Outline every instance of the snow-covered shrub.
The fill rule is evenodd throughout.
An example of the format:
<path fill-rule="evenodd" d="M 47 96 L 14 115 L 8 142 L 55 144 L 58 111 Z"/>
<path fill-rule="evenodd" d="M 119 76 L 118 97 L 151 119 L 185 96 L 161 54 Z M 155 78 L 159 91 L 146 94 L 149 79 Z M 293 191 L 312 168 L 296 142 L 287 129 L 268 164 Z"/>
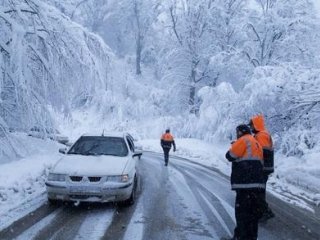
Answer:
<path fill-rule="evenodd" d="M 300 156 L 304 155 L 306 153 L 310 152 L 310 150 L 314 148 L 319 140 L 317 136 L 319 134 L 316 134 L 311 130 L 304 129 L 301 125 L 299 126 L 295 126 L 287 130 L 283 135 L 281 143 L 280 148 L 282 151 L 282 153 L 288 156 L 296 156 L 294 155 Z"/>
<path fill-rule="evenodd" d="M 199 116 L 199 120 L 197 125 L 197 129 L 198 137 L 207 139 L 208 140 L 215 136 L 221 138 L 229 139 L 234 130 L 237 119 L 233 118 L 236 116 L 237 112 L 232 112 L 233 105 L 237 104 L 239 97 L 235 91 L 230 83 L 223 82 L 214 88 L 210 87 L 204 87 L 198 92 L 198 96 L 202 99 L 202 103 L 200 109 Z"/>
<path fill-rule="evenodd" d="M 319 136 L 320 128 L 320 85 L 320 69 L 297 69 L 292 72 L 291 81 L 286 84 L 284 95 L 287 96 L 287 108 L 283 113 L 283 118 L 286 119 L 282 135 L 283 136 L 282 147 L 283 152 L 288 155 L 292 155 L 296 153 L 303 154 L 310 151 L 312 149 L 320 147 L 320 134 Z"/>
<path fill-rule="evenodd" d="M 261 68 L 256 68 L 252 77 L 245 86 L 244 88 L 236 92 L 230 83 L 223 82 L 214 88 L 205 87 L 199 91 L 199 95 L 202 99 L 203 102 L 200 109 L 199 127 L 198 131 L 203 132 L 202 136 L 207 135 L 215 136 L 224 139 L 230 139 L 231 137 L 235 137 L 235 127 L 240 124 L 249 122 L 250 117 L 258 113 L 263 113 L 266 117 L 267 121 L 267 125 L 271 125 L 270 120 L 272 117 L 277 115 L 281 107 L 281 96 L 282 86 L 285 81 L 285 70 L 277 67 L 265 67 Z"/>
<path fill-rule="evenodd" d="M 205 87 L 198 92 L 203 101 L 200 110 L 200 114 L 197 131 L 202 139 L 211 136 L 216 136 L 220 138 L 228 139 L 234 132 L 236 125 L 249 122 L 250 117 L 261 112 L 265 117 L 266 125 L 270 132 L 274 135 L 277 142 L 276 148 L 288 155 L 303 154 L 307 151 L 318 146 L 320 139 L 318 134 L 320 129 L 319 118 L 320 107 L 319 103 L 320 99 L 320 81 L 318 69 L 306 69 L 293 65 L 281 65 L 283 66 L 273 67 L 268 66 L 256 68 L 252 76 L 243 89 L 236 93 L 230 83 L 222 83 L 214 88 Z"/>

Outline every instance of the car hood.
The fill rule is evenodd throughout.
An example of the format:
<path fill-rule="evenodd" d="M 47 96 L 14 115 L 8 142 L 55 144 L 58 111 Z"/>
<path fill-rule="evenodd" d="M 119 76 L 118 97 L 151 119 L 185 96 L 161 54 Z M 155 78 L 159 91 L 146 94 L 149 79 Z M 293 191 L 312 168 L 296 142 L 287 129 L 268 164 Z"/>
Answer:
<path fill-rule="evenodd" d="M 72 155 L 67 155 L 59 160 L 56 164 L 52 170 L 53 173 L 65 174 L 70 175 L 86 175 L 86 176 L 90 175 L 94 176 L 113 175 L 121 175 L 126 167 L 129 157 L 105 156 L 106 155 L 96 156 Z"/>

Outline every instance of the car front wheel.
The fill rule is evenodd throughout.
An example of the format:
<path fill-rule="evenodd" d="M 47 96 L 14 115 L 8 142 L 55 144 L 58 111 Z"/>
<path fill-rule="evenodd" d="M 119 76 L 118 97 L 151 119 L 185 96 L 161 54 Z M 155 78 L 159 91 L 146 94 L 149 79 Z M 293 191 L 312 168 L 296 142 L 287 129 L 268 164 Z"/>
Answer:
<path fill-rule="evenodd" d="M 137 181 L 137 177 L 135 176 L 133 184 L 134 184 L 132 190 L 131 194 L 129 198 L 123 202 L 123 205 L 126 206 L 130 206 L 134 204 L 136 199 L 136 193 Z"/>
<path fill-rule="evenodd" d="M 53 199 L 48 198 L 48 201 L 49 205 L 58 205 L 59 204 L 59 200 Z"/>

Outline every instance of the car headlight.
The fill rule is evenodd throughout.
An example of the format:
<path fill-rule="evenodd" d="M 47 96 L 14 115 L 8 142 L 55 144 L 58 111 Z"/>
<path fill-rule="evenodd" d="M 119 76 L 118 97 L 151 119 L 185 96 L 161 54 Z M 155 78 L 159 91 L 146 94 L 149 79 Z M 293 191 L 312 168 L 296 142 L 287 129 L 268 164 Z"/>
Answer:
<path fill-rule="evenodd" d="M 129 175 L 127 174 L 123 174 L 125 175 L 121 175 L 109 176 L 107 177 L 107 181 L 110 182 L 128 182 L 129 180 Z"/>
<path fill-rule="evenodd" d="M 49 181 L 65 181 L 66 177 L 66 176 L 65 174 L 61 174 L 49 173 L 48 180 Z"/>

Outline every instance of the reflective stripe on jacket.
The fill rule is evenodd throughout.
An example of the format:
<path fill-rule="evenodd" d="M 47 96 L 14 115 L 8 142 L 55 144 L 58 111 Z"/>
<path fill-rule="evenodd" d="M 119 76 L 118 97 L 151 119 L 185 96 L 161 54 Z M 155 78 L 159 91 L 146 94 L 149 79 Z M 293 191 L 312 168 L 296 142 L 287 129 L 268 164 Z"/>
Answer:
<path fill-rule="evenodd" d="M 231 184 L 232 190 L 242 189 L 265 188 L 265 185 L 263 177 L 263 152 L 262 148 L 255 138 L 249 134 L 246 134 L 233 143 L 229 151 L 230 158 L 228 158 L 232 163 Z"/>
<path fill-rule="evenodd" d="M 263 115 L 258 115 L 253 117 L 252 118 L 251 120 L 256 133 L 254 136 L 261 146 L 262 146 L 263 150 L 264 168 L 264 172 L 268 173 L 269 174 L 273 172 L 274 172 L 274 155 L 273 142 L 271 136 L 267 130 L 265 128 Z"/>

